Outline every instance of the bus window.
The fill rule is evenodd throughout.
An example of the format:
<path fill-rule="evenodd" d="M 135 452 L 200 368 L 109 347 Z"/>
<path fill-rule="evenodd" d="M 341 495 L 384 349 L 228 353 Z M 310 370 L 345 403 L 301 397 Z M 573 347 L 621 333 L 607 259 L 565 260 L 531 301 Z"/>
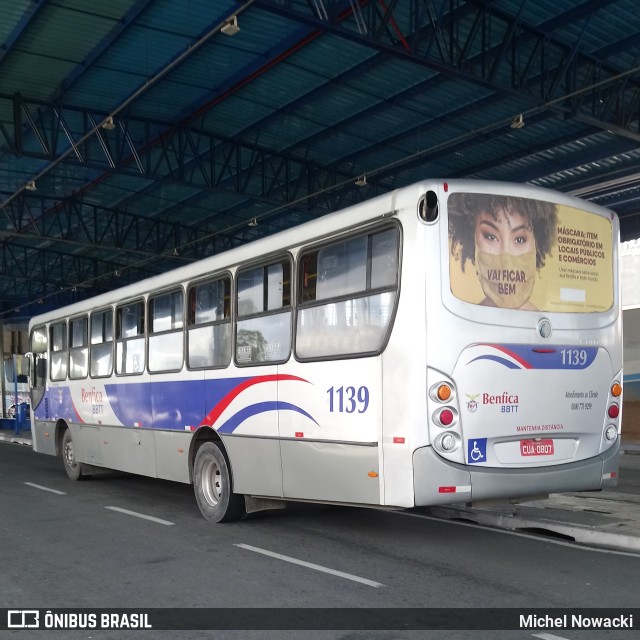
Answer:
<path fill-rule="evenodd" d="M 112 375 L 113 365 L 113 313 L 111 308 L 92 313 L 91 320 L 90 373 L 92 377 L 106 377 Z"/>
<path fill-rule="evenodd" d="M 329 357 L 343 357 L 353 354 L 375 353 L 381 349 L 388 333 L 395 303 L 399 259 L 399 233 L 396 227 L 370 234 L 344 240 L 305 254 L 300 261 L 300 308 L 297 319 L 296 354 L 301 359 Z"/>
<path fill-rule="evenodd" d="M 173 371 L 181 370 L 183 362 L 183 290 L 177 290 L 150 298 L 149 303 L 149 319 L 150 325 L 149 348 L 149 372 Z"/>
<path fill-rule="evenodd" d="M 237 307 L 238 313 L 236 347 L 236 361 L 238 365 L 279 362 L 287 361 L 290 352 L 291 314 L 291 268 L 288 259 L 271 264 L 252 268 L 239 272 L 237 283 Z"/>
<path fill-rule="evenodd" d="M 351 239 L 319 250 L 317 256 L 318 273 L 316 289 L 316 299 L 334 298 L 366 290 L 367 260 L 367 236 Z"/>
<path fill-rule="evenodd" d="M 68 353 L 67 349 L 66 330 L 66 322 L 61 322 L 51 325 L 50 331 L 51 359 L 51 371 L 50 373 L 52 381 L 58 381 L 65 380 L 67 376 Z"/>
<path fill-rule="evenodd" d="M 371 289 L 387 288 L 394 287 L 398 276 L 398 238 L 396 229 L 392 229 L 387 231 L 375 234 L 371 236 L 371 252 L 370 285 Z"/>
<path fill-rule="evenodd" d="M 210 368 L 227 366 L 231 358 L 231 325 L 230 300 L 231 282 L 229 277 L 224 277 L 215 280 L 202 283 L 192 287 L 189 291 L 189 309 L 187 339 L 188 348 L 187 355 L 189 368 Z"/>
<path fill-rule="evenodd" d="M 144 316 L 144 303 L 138 300 L 116 308 L 116 374 L 143 374 L 145 359 Z"/>
<path fill-rule="evenodd" d="M 72 319 L 69 323 L 69 343 L 70 347 L 69 356 L 69 378 L 74 379 L 82 379 L 87 377 L 88 369 L 88 358 L 89 354 L 88 343 L 88 317 L 84 317 Z"/>

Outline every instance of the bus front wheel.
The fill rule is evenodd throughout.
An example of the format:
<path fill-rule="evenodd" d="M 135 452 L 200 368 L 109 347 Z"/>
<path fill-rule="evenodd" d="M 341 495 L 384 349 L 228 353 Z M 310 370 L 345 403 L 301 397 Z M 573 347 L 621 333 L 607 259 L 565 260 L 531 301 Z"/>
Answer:
<path fill-rule="evenodd" d="M 234 494 L 232 490 L 231 477 L 229 464 L 220 447 L 215 442 L 204 442 L 197 451 L 195 458 L 193 472 L 193 480 L 195 496 L 201 512 L 206 519 L 213 522 L 229 521 L 238 519 L 244 512 L 244 500 L 242 495 Z"/>
<path fill-rule="evenodd" d="M 66 429 L 63 436 L 62 445 L 62 458 L 65 470 L 69 478 L 74 481 L 82 479 L 84 477 L 83 470 L 83 465 L 77 461 L 75 447 L 71 433 L 69 429 Z"/>

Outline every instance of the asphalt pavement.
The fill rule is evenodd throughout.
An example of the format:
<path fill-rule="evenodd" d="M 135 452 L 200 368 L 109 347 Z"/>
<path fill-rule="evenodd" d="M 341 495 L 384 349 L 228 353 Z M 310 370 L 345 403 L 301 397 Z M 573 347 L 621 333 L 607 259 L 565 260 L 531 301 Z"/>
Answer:
<path fill-rule="evenodd" d="M 594 547 L 640 553 L 640 487 L 637 491 L 624 490 L 550 494 L 548 498 L 513 504 L 501 501 L 476 507 L 460 505 L 441 506 L 421 509 L 436 517 L 474 522 L 479 525 L 560 538 L 575 543 Z M 30 431 L 20 431 L 0 429 L 0 442 L 28 446 L 32 444 Z M 621 456 L 640 456 L 640 442 L 628 442 L 622 441 Z M 625 467 L 624 458 L 621 467 Z"/>

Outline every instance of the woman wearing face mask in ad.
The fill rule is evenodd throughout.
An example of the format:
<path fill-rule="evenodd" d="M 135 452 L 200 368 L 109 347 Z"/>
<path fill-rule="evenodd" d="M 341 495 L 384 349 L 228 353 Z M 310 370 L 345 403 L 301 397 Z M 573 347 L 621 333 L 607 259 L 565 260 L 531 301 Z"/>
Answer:
<path fill-rule="evenodd" d="M 470 260 L 475 266 L 477 275 L 485 297 L 479 304 L 510 309 L 537 310 L 530 300 L 534 287 L 537 271 L 542 267 L 556 239 L 557 213 L 555 205 L 540 201 L 513 197 L 476 194 L 452 194 L 449 200 L 449 228 L 452 254 L 461 261 L 461 268 L 464 273 L 466 260 Z"/>

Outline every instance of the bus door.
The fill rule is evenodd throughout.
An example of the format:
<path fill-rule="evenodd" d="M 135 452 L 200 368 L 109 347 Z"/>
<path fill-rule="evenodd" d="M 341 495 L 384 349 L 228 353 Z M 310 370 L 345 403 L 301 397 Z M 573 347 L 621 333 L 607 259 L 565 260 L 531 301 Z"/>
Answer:
<path fill-rule="evenodd" d="M 45 395 L 48 377 L 48 340 L 47 327 L 36 327 L 31 333 L 31 350 L 27 355 L 29 362 L 29 385 L 32 421 L 36 427 L 33 432 L 33 447 L 36 452 L 55 453 L 55 443 L 45 439 L 44 431 L 36 426 L 44 421 L 50 419 L 48 402 L 46 400 Z"/>
<path fill-rule="evenodd" d="M 28 355 L 29 359 L 29 374 L 31 406 L 33 411 L 39 408 L 45 392 L 48 373 L 48 344 L 47 331 L 46 327 L 38 327 L 32 332 L 31 339 L 31 351 Z M 40 418 L 47 418 L 50 416 L 42 414 L 42 408 L 38 413 Z"/>

